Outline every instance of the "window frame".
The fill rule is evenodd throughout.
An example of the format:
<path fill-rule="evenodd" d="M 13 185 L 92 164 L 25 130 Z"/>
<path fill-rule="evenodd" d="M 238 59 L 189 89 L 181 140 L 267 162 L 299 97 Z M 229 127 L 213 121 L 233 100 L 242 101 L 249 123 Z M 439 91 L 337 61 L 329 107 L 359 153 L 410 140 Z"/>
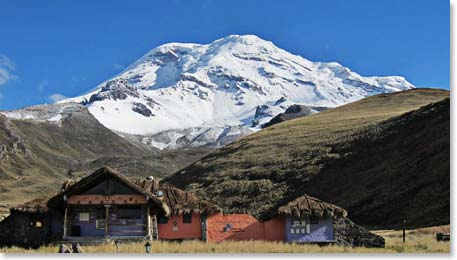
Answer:
<path fill-rule="evenodd" d="M 297 219 L 293 219 L 291 223 L 291 226 L 294 227 L 299 227 L 301 224 L 301 220 Z"/>
<path fill-rule="evenodd" d="M 165 215 L 161 215 L 157 217 L 157 223 L 160 224 L 167 224 L 168 222 L 168 217 L 164 216 Z"/>
<path fill-rule="evenodd" d="M 33 228 L 42 229 L 43 227 L 43 221 L 39 219 L 37 220 L 32 220 L 30 224 Z"/>
<path fill-rule="evenodd" d="M 96 229 L 99 229 L 103 230 L 105 229 L 106 221 L 105 219 L 96 219 Z"/>
<path fill-rule="evenodd" d="M 191 224 L 192 222 L 192 213 L 183 213 L 182 217 L 183 219 L 183 224 Z"/>
<path fill-rule="evenodd" d="M 127 220 L 140 219 L 143 217 L 143 208 L 140 206 L 118 206 L 117 209 L 117 219 L 123 220 Z M 139 215 L 129 216 L 126 217 L 124 214 L 124 216 L 120 213 L 124 210 L 131 210 L 138 211 L 136 212 L 140 214 Z"/>
<path fill-rule="evenodd" d="M 310 224 L 315 225 L 319 224 L 319 218 L 316 216 L 310 216 Z"/>
<path fill-rule="evenodd" d="M 96 210 L 96 220 L 106 220 L 106 208 L 104 207 L 97 207 Z"/>
<path fill-rule="evenodd" d="M 90 212 L 79 212 L 78 215 L 78 221 L 81 222 L 89 222 L 90 220 Z M 84 218 L 81 217 L 84 216 Z M 86 217 L 87 215 L 87 219 Z"/>

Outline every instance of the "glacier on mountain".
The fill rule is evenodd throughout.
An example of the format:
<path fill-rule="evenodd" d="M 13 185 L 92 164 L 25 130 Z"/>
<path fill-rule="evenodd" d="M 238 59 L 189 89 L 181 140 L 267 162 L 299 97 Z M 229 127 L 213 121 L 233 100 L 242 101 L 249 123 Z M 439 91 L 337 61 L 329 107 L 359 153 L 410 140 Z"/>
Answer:
<path fill-rule="evenodd" d="M 60 101 L 59 103 L 78 102 L 88 107 L 89 112 L 105 126 L 124 136 L 134 136 L 142 142 L 161 149 L 173 149 L 187 146 L 222 145 L 258 129 L 276 115 L 283 112 L 291 105 L 297 104 L 311 106 L 334 107 L 376 94 L 404 90 L 414 88 L 405 78 L 397 76 L 385 77 L 364 77 L 335 62 L 314 62 L 280 49 L 271 42 L 259 38 L 253 35 L 231 35 L 208 44 L 168 43 L 153 49 L 116 76 L 102 83 L 90 92 L 81 96 Z"/>

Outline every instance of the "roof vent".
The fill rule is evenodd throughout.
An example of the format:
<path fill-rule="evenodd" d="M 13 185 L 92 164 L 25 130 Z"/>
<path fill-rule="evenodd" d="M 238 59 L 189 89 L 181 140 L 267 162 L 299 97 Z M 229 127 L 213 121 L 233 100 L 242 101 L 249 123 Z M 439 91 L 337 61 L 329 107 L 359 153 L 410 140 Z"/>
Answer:
<path fill-rule="evenodd" d="M 153 181 L 154 179 L 154 177 L 152 176 L 148 176 L 146 179 L 149 181 Z"/>

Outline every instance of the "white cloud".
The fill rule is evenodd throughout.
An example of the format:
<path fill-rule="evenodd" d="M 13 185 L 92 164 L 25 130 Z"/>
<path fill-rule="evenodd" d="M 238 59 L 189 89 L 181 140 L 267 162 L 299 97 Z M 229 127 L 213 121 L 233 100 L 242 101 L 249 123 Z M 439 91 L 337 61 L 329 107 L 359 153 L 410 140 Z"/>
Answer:
<path fill-rule="evenodd" d="M 9 81 L 12 80 L 17 79 L 17 76 L 13 74 L 13 72 L 15 69 L 15 68 L 13 64 L 9 58 L 7 56 L 0 53 L 0 86 L 5 84 Z"/>
<path fill-rule="evenodd" d="M 50 100 L 54 103 L 55 103 L 62 100 L 67 98 L 67 97 L 63 95 L 58 93 L 55 93 L 51 95 L 47 98 Z"/>

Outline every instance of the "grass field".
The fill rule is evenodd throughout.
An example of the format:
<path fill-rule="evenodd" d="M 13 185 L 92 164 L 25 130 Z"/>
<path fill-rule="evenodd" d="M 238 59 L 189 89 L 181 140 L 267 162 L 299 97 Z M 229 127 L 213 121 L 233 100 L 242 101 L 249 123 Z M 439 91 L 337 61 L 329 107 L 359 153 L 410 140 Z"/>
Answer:
<path fill-rule="evenodd" d="M 152 249 L 152 253 L 443 253 L 450 254 L 450 242 L 436 242 L 436 232 L 449 232 L 450 225 L 436 227 L 408 230 L 406 234 L 406 243 L 402 243 L 402 231 L 390 230 L 373 231 L 386 239 L 386 248 L 357 248 L 343 247 L 334 245 L 328 246 L 308 245 L 292 244 L 277 242 L 247 241 L 226 241 L 219 243 L 204 243 L 199 241 L 171 242 L 161 241 L 153 242 Z M 26 250 L 18 247 L 0 249 L 1 253 L 56 253 L 58 250 L 58 245 L 50 245 L 34 250 Z M 116 249 L 113 243 L 93 246 L 82 246 L 86 253 L 116 253 Z M 136 242 L 121 244 L 117 253 L 144 253 L 143 243 Z"/>

